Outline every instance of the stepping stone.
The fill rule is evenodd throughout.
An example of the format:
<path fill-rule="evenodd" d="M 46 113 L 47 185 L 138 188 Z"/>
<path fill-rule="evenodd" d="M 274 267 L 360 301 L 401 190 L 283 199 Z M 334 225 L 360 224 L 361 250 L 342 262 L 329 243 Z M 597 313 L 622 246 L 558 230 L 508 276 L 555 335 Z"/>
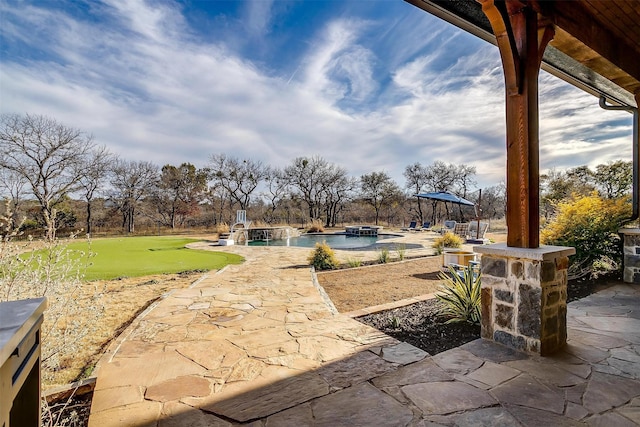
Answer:
<path fill-rule="evenodd" d="M 314 426 L 314 421 L 313 415 L 310 404 L 306 403 L 273 415 L 267 418 L 265 427 L 302 426 Z"/>
<path fill-rule="evenodd" d="M 403 393 L 420 409 L 426 414 L 445 414 L 491 406 L 497 403 L 495 399 L 489 395 L 489 393 L 462 382 L 434 382 L 430 383 L 423 383 L 405 386 L 401 388 Z"/>
<path fill-rule="evenodd" d="M 600 331 L 623 333 L 633 333 L 640 330 L 640 319 L 617 317 L 604 317 L 587 316 L 583 317 L 579 317 L 578 320 Z"/>
<path fill-rule="evenodd" d="M 405 426 L 414 418 L 411 410 L 388 395 L 367 383 L 357 385 L 318 399 L 311 404 L 314 420 L 312 425 L 316 427 L 342 427 L 365 426 Z"/>
<path fill-rule="evenodd" d="M 554 390 L 539 383 L 532 377 L 526 374 L 523 374 L 495 388 L 490 392 L 503 404 L 511 404 L 562 414 L 564 411 L 564 395 Z"/>
<path fill-rule="evenodd" d="M 369 351 L 363 351 L 347 358 L 330 363 L 320 368 L 317 372 L 323 378 L 334 388 L 343 388 L 366 381 L 372 378 L 377 377 L 397 368 L 397 365 L 386 361 Z"/>
<path fill-rule="evenodd" d="M 596 415 L 588 419 L 590 425 L 600 427 L 637 427 L 639 424 L 617 413 L 612 412 L 601 415 Z"/>
<path fill-rule="evenodd" d="M 403 342 L 394 346 L 382 348 L 380 355 L 383 359 L 389 362 L 405 365 L 422 360 L 429 355 L 428 353 L 407 343 Z"/>
<path fill-rule="evenodd" d="M 627 341 L 607 334 L 598 333 L 594 330 L 590 332 L 572 328 L 568 330 L 567 337 L 570 343 L 585 346 L 589 346 L 604 350 L 606 350 L 618 347 L 623 347 L 629 344 Z"/>
<path fill-rule="evenodd" d="M 543 363 L 529 359 L 527 360 L 508 362 L 505 364 L 520 371 L 525 372 L 538 379 L 550 384 L 560 387 L 564 387 L 573 386 L 585 382 L 585 379 L 575 375 L 559 367 L 552 363 Z"/>
<path fill-rule="evenodd" d="M 232 427 L 231 423 L 187 405 L 177 402 L 166 402 L 163 406 L 162 416 L 158 423 L 158 427 Z"/>
<path fill-rule="evenodd" d="M 207 371 L 202 366 L 183 356 L 174 351 L 146 354 L 137 358 L 126 358 L 116 359 L 100 366 L 95 390 L 105 389 L 125 385 L 137 385 L 148 387 L 176 377 L 188 375 L 202 375 Z"/>
<path fill-rule="evenodd" d="M 233 389 L 230 393 L 220 395 L 216 401 L 203 405 L 201 409 L 241 422 L 266 417 L 318 397 L 329 394 L 329 385 L 318 375 L 314 373 L 304 373 L 300 375 L 283 378 L 275 378 L 269 381 L 263 381 L 260 386 L 251 382 L 242 388 Z"/>
<path fill-rule="evenodd" d="M 567 402 L 567 404 L 565 412 L 565 416 L 575 420 L 581 420 L 590 414 L 583 406 L 576 403 L 571 402 Z"/>
<path fill-rule="evenodd" d="M 616 410 L 616 412 L 631 420 L 637 424 L 638 425 L 640 425 L 640 407 L 636 406 L 627 405 L 623 407 Z"/>
<path fill-rule="evenodd" d="M 525 427 L 539 427 L 543 426 L 564 427 L 585 427 L 585 423 L 555 414 L 547 411 L 520 406 L 514 405 L 505 405 L 505 409 L 510 413 Z"/>
<path fill-rule="evenodd" d="M 115 357 L 118 358 L 126 358 L 130 357 L 135 358 L 139 357 L 141 354 L 160 353 L 164 351 L 165 347 L 165 343 L 153 343 L 141 341 L 129 341 L 127 340 L 122 343 L 117 350 Z"/>
<path fill-rule="evenodd" d="M 467 375 L 465 376 L 467 377 L 493 387 L 515 377 L 520 374 L 520 371 L 505 365 L 496 364 L 491 362 L 486 362 L 483 366 Z"/>
<path fill-rule="evenodd" d="M 181 343 L 177 350 L 177 352 L 201 366 L 209 370 L 214 370 L 221 367 L 232 367 L 241 360 L 246 358 L 246 354 L 235 346 L 224 340 L 212 340 L 210 341 L 196 341 Z"/>
<path fill-rule="evenodd" d="M 94 401 L 91 409 L 92 413 L 95 413 L 115 408 L 142 402 L 144 401 L 143 390 L 143 386 L 134 386 L 128 385 L 125 386 L 99 390 L 94 391 Z"/>
<path fill-rule="evenodd" d="M 599 413 L 624 404 L 634 398 L 640 396 L 640 381 L 615 376 L 598 372 L 594 372 L 585 392 L 583 398 L 583 406 L 593 413 Z"/>
<path fill-rule="evenodd" d="M 145 392 L 145 399 L 163 402 L 175 400 L 188 396 L 201 397 L 211 394 L 211 386 L 209 380 L 198 376 L 184 376 L 182 377 L 174 378 L 147 388 Z"/>
<path fill-rule="evenodd" d="M 373 379 L 372 382 L 376 387 L 383 388 L 397 386 L 402 386 L 421 383 L 448 381 L 453 380 L 452 376 L 441 368 L 430 358 L 428 358 L 416 363 L 401 367 L 395 371 Z"/>
<path fill-rule="evenodd" d="M 597 363 L 602 361 L 609 357 L 609 352 L 595 347 L 578 342 L 574 340 L 570 340 L 565 347 L 565 351 L 589 363 Z"/>
<path fill-rule="evenodd" d="M 459 349 L 468 351 L 477 357 L 496 363 L 498 363 L 515 360 L 519 360 L 529 358 L 526 354 L 489 340 L 481 339 L 477 339 L 459 347 Z"/>
<path fill-rule="evenodd" d="M 480 426 L 503 427 L 512 427 L 518 425 L 518 421 L 508 412 L 505 409 L 497 407 L 498 408 L 486 408 L 469 411 L 454 417 L 456 427 L 475 427 Z"/>
<path fill-rule="evenodd" d="M 437 354 L 431 358 L 441 367 L 447 371 L 461 374 L 465 374 L 479 368 L 484 362 L 483 360 L 475 356 L 471 353 L 467 351 L 456 348 Z"/>
<path fill-rule="evenodd" d="M 211 303 L 209 302 L 198 302 L 200 303 L 195 303 L 188 306 L 187 308 L 190 310 L 202 310 L 209 309 L 211 305 Z"/>
<path fill-rule="evenodd" d="M 299 353 L 304 357 L 322 362 L 331 361 L 349 356 L 355 352 L 356 345 L 355 344 L 338 339 L 321 336 L 317 336 L 313 337 L 303 337 L 297 338 L 299 345 Z"/>
<path fill-rule="evenodd" d="M 89 427 L 118 426 L 155 426 L 161 414 L 162 404 L 158 402 L 144 401 L 132 405 L 122 406 L 112 409 L 99 412 L 92 412 L 89 422 Z"/>

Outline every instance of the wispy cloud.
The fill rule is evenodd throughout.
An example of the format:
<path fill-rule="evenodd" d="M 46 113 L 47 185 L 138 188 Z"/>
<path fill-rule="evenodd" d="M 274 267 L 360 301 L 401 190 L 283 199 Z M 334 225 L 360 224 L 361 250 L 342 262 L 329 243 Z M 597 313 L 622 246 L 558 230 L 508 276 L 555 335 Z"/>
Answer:
<path fill-rule="evenodd" d="M 246 25 L 248 32 L 255 38 L 263 37 L 270 32 L 271 26 L 272 12 L 273 0 L 250 0 L 246 2 Z"/>
<path fill-rule="evenodd" d="M 282 167 L 298 156 L 318 154 L 345 167 L 356 176 L 376 170 L 386 170 L 403 185 L 403 167 L 418 160 L 426 165 L 436 160 L 476 165 L 481 185 L 503 181 L 505 154 L 503 81 L 497 49 L 410 8 L 390 20 L 338 16 L 305 33 L 308 48 L 295 58 L 295 65 L 258 61 L 247 58 L 223 38 L 211 40 L 197 35 L 197 29 L 189 27 L 180 7 L 175 3 L 114 0 L 94 5 L 88 16 L 48 4 L 43 6 L 3 4 L 2 40 L 21 49 L 8 49 L 0 59 L 0 112 L 43 113 L 93 134 L 96 140 L 126 158 L 151 160 L 159 164 L 190 162 L 202 167 L 210 154 L 225 152 L 243 158 L 251 158 Z M 597 107 L 597 100 L 545 74 L 541 78 L 541 167 L 600 163 L 630 152 L 630 121 L 624 113 L 605 112 Z M 272 2 L 254 1 L 245 10 L 249 31 L 255 35 L 271 33 L 278 18 Z"/>

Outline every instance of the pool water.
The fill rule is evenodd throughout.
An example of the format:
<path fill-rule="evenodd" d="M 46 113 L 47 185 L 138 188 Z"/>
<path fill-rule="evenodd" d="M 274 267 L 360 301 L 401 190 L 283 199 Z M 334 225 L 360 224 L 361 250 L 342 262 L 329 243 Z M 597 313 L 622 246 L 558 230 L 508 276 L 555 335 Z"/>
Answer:
<path fill-rule="evenodd" d="M 313 248 L 316 243 L 320 243 L 324 241 L 333 249 L 350 249 L 363 248 L 375 244 L 377 241 L 389 238 L 396 237 L 392 235 L 366 236 L 349 236 L 345 234 L 306 234 L 301 236 L 284 239 L 271 240 L 267 241 L 263 240 L 255 240 L 249 242 L 249 246 L 289 246 Z"/>

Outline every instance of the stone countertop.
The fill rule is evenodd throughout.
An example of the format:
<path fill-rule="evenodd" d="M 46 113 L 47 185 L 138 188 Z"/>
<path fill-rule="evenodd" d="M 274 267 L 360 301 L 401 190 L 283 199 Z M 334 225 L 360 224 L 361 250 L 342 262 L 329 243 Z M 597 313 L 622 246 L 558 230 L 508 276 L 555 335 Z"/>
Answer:
<path fill-rule="evenodd" d="M 47 302 L 46 298 L 36 298 L 32 299 L 4 302 L 0 303 L 0 366 L 4 364 L 11 356 L 12 353 L 26 335 L 37 322 L 41 320 L 43 313 L 47 306 Z"/>

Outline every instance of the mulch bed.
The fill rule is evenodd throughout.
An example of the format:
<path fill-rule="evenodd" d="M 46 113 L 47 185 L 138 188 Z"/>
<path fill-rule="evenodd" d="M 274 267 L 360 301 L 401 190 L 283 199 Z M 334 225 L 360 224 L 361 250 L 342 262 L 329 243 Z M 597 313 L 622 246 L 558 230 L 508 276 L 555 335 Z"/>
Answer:
<path fill-rule="evenodd" d="M 457 347 L 480 337 L 480 326 L 465 322 L 445 323 L 446 319 L 441 318 L 438 314 L 442 304 L 437 300 L 431 299 L 425 301 L 390 310 L 355 318 L 359 321 L 375 328 L 397 339 L 408 343 L 423 350 L 432 355 Z"/>
<path fill-rule="evenodd" d="M 73 396 L 59 402 L 50 404 L 49 408 L 42 411 L 42 426 L 88 427 L 88 422 L 92 400 L 93 393 L 89 393 L 81 396 Z"/>
<path fill-rule="evenodd" d="M 401 341 L 406 342 L 427 352 L 432 355 L 463 345 L 480 337 L 480 326 L 464 322 L 446 323 L 446 319 L 438 315 L 442 303 L 435 299 L 432 299 L 402 307 L 356 318 L 356 320 L 373 327 Z M 618 274 L 601 277 L 597 279 L 582 279 L 569 281 L 567 289 L 567 302 L 571 302 L 589 295 L 613 284 L 621 279 Z"/>

